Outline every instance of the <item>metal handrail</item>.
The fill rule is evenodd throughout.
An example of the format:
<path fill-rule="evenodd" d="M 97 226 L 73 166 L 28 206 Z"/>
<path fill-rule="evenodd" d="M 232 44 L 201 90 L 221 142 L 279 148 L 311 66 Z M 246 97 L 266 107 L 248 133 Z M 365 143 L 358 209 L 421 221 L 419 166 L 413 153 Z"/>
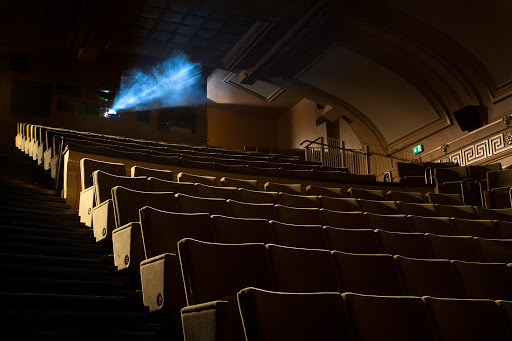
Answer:
<path fill-rule="evenodd" d="M 372 153 L 374 154 L 359 151 L 354 149 L 352 149 L 336 146 L 331 145 L 319 142 L 315 142 L 320 138 L 318 138 L 313 141 L 309 140 L 305 140 L 299 144 L 302 146 L 302 144 L 306 142 L 310 142 L 305 148 L 309 147 L 311 144 L 316 143 L 320 145 L 320 146 L 337 149 L 341 150 L 348 151 L 359 154 L 369 156 L 376 155 L 380 155 L 378 154 Z"/>
<path fill-rule="evenodd" d="M 303 147 L 305 148 L 309 147 L 311 144 L 316 143 L 321 144 L 321 142 L 317 142 L 317 140 L 321 139 L 323 137 L 319 137 L 317 138 L 313 141 L 309 140 L 305 140 L 300 143 L 300 146 L 302 146 L 302 144 L 306 142 L 310 142 L 307 146 Z"/>

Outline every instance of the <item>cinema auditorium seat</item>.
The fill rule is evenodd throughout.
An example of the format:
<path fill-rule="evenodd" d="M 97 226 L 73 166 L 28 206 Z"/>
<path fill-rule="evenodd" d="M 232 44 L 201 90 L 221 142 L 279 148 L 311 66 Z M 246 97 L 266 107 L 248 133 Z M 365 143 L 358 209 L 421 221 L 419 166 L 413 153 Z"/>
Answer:
<path fill-rule="evenodd" d="M 382 190 L 376 190 L 366 189 L 354 187 L 350 187 L 347 191 L 348 195 L 353 198 L 356 198 L 370 200 L 387 200 L 386 193 Z"/>
<path fill-rule="evenodd" d="M 398 210 L 400 214 L 427 217 L 434 217 L 438 215 L 435 204 L 427 203 L 411 203 L 399 201 L 398 204 Z"/>
<path fill-rule="evenodd" d="M 229 207 L 228 203 L 226 199 L 216 198 L 208 198 L 196 197 L 178 193 L 176 195 L 178 207 L 178 211 L 182 213 L 206 213 L 229 216 Z"/>
<path fill-rule="evenodd" d="M 270 291 L 249 287 L 238 292 L 237 298 L 243 323 L 246 341 L 253 341 L 263 340 L 274 341 L 288 340 L 305 341 L 314 340 L 335 341 L 339 340 L 356 341 L 349 315 L 342 296 L 338 293 L 333 292 L 329 293 L 291 293 Z"/>
<path fill-rule="evenodd" d="M 241 202 L 252 203 L 267 203 L 280 204 L 281 202 L 279 192 L 271 192 L 265 191 L 251 190 L 243 188 L 239 188 L 240 193 L 239 197 Z"/>
<path fill-rule="evenodd" d="M 328 248 L 326 236 L 325 236 L 323 227 L 320 225 L 306 225 L 288 224 L 276 221 L 270 221 L 271 230 L 274 238 L 274 242 L 278 245 L 300 248 L 315 249 L 322 249 L 327 250 Z"/>
<path fill-rule="evenodd" d="M 312 195 L 297 195 L 281 192 L 279 193 L 280 199 L 280 203 L 285 206 L 303 208 L 320 208 L 321 204 L 318 196 Z"/>
<path fill-rule="evenodd" d="M 130 173 L 132 177 L 146 176 L 148 178 L 152 177 L 157 178 L 162 180 L 173 181 L 175 180 L 173 171 L 169 170 L 157 169 L 148 168 L 135 165 L 130 168 L 131 172 Z"/>
<path fill-rule="evenodd" d="M 386 194 L 388 200 L 398 201 L 406 203 L 425 203 L 427 199 L 426 198 L 425 194 L 420 192 L 406 191 L 389 190 Z"/>
<path fill-rule="evenodd" d="M 431 258 L 431 254 L 430 249 L 426 235 L 422 233 L 410 233 L 392 232 L 380 230 L 376 230 L 380 245 L 383 253 L 394 255 L 399 255 L 407 257 L 425 259 Z"/>
<path fill-rule="evenodd" d="M 453 227 L 452 220 L 448 217 L 426 217 L 409 215 L 408 217 L 411 225 L 412 232 L 427 233 L 435 235 L 456 235 Z"/>
<path fill-rule="evenodd" d="M 341 284 L 335 261 L 330 252 L 326 250 L 295 248 L 271 244 L 267 246 L 275 285 L 280 291 L 291 292 L 310 292 L 341 291 Z"/>
<path fill-rule="evenodd" d="M 112 187 L 121 186 L 135 190 L 142 191 L 149 191 L 149 183 L 146 176 L 138 177 L 118 176 L 104 172 L 100 170 L 97 170 L 92 173 L 95 198 L 95 204 L 92 210 L 92 217 L 91 221 L 95 238 L 98 243 L 104 240 L 109 241 L 111 240 L 112 232 L 115 227 L 114 208 L 112 198 Z"/>
<path fill-rule="evenodd" d="M 178 248 L 185 289 L 187 305 L 181 311 L 184 339 L 204 340 L 208 339 L 217 340 L 243 340 L 244 332 L 236 298 L 238 292 L 247 287 L 255 287 L 268 290 L 274 289 L 270 260 L 265 244 L 260 243 L 226 244 L 209 243 L 187 238 L 179 241 Z"/>
<path fill-rule="evenodd" d="M 345 197 L 346 193 L 340 188 L 330 187 L 325 187 L 310 185 L 309 184 L 306 188 L 306 194 L 309 195 L 323 196 L 338 197 Z"/>
<path fill-rule="evenodd" d="M 240 196 L 239 193 L 238 188 L 234 187 L 221 187 L 215 186 L 205 185 L 201 183 L 195 183 L 197 195 L 198 197 L 209 198 L 218 198 L 236 200 L 240 200 Z"/>
<path fill-rule="evenodd" d="M 259 185 L 257 180 L 243 179 L 238 179 L 227 177 L 222 177 L 220 180 L 220 184 L 221 186 L 230 187 L 243 188 L 251 190 L 259 190 Z"/>
<path fill-rule="evenodd" d="M 79 211 L 80 221 L 84 223 L 89 227 L 92 227 L 92 209 L 95 205 L 94 200 L 95 196 L 93 184 L 92 173 L 97 170 L 101 170 L 107 173 L 120 176 L 126 176 L 126 169 L 124 164 L 118 163 L 106 162 L 88 158 L 82 158 L 80 161 L 80 171 L 81 189 L 79 203 Z"/>
<path fill-rule="evenodd" d="M 177 211 L 177 201 L 173 192 L 144 192 L 134 190 L 120 186 L 117 186 L 112 189 L 112 193 L 114 212 L 116 227 L 112 232 L 112 247 L 114 259 L 114 263 L 118 270 L 123 270 L 128 269 L 132 277 L 138 278 L 140 274 L 139 271 L 139 264 L 144 259 L 143 254 L 143 245 L 140 222 L 139 210 L 147 206 L 160 210 L 175 212 Z"/>
<path fill-rule="evenodd" d="M 403 283 L 406 295 L 417 296 L 427 296 L 451 298 L 463 298 L 465 297 L 461 283 L 454 265 L 448 259 L 425 259 L 411 258 L 400 256 L 395 256 Z"/>
<path fill-rule="evenodd" d="M 186 305 L 185 296 L 177 251 L 178 241 L 185 237 L 196 238 L 207 241 L 215 241 L 215 234 L 212 222 L 209 215 L 205 213 L 194 213 L 190 214 L 160 211 L 149 207 L 144 207 L 140 212 L 140 221 L 144 250 L 144 259 L 140 264 L 140 275 L 144 305 L 148 307 L 150 311 L 169 311 L 173 319 L 179 321 L 180 309 Z"/>
<path fill-rule="evenodd" d="M 327 238 L 330 250 L 348 253 L 375 254 L 382 253 L 377 235 L 374 230 L 368 229 L 350 229 L 329 227 L 327 225 L 325 228 L 326 239 Z"/>
<path fill-rule="evenodd" d="M 213 176 L 208 176 L 192 174 L 184 172 L 181 172 L 177 174 L 177 181 L 180 182 L 184 182 L 199 183 L 212 186 L 217 186 L 217 178 Z"/>
<path fill-rule="evenodd" d="M 229 217 L 217 215 L 211 215 L 211 219 L 215 230 L 216 241 L 220 243 L 230 243 L 234 244 L 241 243 L 265 243 L 263 244 L 275 243 L 275 241 L 269 220 L 258 218 L 243 218 Z"/>
<path fill-rule="evenodd" d="M 268 192 L 281 192 L 291 194 L 300 195 L 303 193 L 302 186 L 300 183 L 292 184 L 294 183 L 284 183 L 266 182 L 264 185 L 264 190 Z"/>
<path fill-rule="evenodd" d="M 435 327 L 426 306 L 420 297 L 410 296 L 399 296 L 401 297 L 389 296 L 363 295 L 352 293 L 344 293 L 343 296 L 348 308 L 355 333 L 359 341 L 381 340 L 382 341 L 404 341 L 408 340 L 427 341 L 438 340 Z"/>
<path fill-rule="evenodd" d="M 194 183 L 184 182 L 180 182 L 164 180 L 157 178 L 151 177 L 148 179 L 149 183 L 149 187 L 150 191 L 171 192 L 185 194 L 191 196 L 198 196 L 197 191 L 197 187 Z"/>
<path fill-rule="evenodd" d="M 437 331 L 441 340 L 504 340 L 511 339 L 510 326 L 506 321 L 497 303 L 492 300 L 457 299 L 430 297 L 423 298 L 427 306 Z"/>

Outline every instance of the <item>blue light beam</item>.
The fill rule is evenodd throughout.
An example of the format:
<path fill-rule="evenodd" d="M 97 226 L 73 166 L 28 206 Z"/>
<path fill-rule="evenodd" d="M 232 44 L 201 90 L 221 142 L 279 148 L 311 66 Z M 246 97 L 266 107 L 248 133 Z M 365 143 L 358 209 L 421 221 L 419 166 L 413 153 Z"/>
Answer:
<path fill-rule="evenodd" d="M 184 53 L 179 52 L 164 62 L 155 66 L 148 72 L 144 72 L 139 69 L 134 69 L 125 74 L 121 78 L 120 90 L 113 102 L 111 109 L 117 111 L 124 109 L 139 110 L 148 110 L 152 108 L 160 108 L 193 105 L 198 103 L 203 99 L 205 94 L 200 82 L 201 74 L 201 65 L 190 61 Z"/>

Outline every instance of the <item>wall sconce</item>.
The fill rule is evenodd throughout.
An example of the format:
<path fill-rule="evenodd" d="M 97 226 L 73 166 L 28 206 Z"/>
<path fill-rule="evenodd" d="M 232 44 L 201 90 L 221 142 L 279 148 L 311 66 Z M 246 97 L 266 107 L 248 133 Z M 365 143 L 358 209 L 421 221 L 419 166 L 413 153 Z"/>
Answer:
<path fill-rule="evenodd" d="M 512 125 L 512 115 L 508 115 L 504 117 L 503 116 L 503 121 L 506 126 L 509 127 Z"/>

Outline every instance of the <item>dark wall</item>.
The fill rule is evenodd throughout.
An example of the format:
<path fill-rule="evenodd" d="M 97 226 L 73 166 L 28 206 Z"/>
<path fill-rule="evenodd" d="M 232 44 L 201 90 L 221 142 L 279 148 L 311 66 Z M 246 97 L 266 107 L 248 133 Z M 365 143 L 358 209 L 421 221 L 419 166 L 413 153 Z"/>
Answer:
<path fill-rule="evenodd" d="M 80 60 L 71 52 L 56 53 L 39 53 L 14 55 L 0 55 L 0 143 L 14 144 L 17 122 L 24 122 L 105 134 L 161 141 L 201 144 L 206 144 L 206 90 L 204 105 L 199 104 L 187 112 L 195 113 L 195 119 L 180 120 L 175 129 L 159 129 L 159 110 L 153 109 L 143 113 L 125 111 L 117 118 L 105 118 L 95 114 L 96 108 L 105 104 L 97 97 L 97 90 L 108 88 L 114 89 L 119 86 L 119 81 L 123 71 L 157 62 L 153 60 L 136 59 L 121 55 L 100 56 L 96 61 Z M 194 129 L 179 129 L 185 124 Z M 77 115 L 77 105 L 81 110 Z"/>

